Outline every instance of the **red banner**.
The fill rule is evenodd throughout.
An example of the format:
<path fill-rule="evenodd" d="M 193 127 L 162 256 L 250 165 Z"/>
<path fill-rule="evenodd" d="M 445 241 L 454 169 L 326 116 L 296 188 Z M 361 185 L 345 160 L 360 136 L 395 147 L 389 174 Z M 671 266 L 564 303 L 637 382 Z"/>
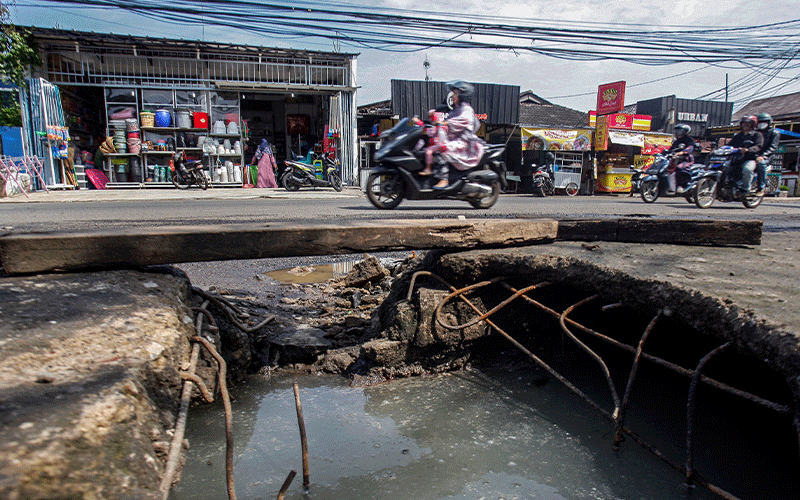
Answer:
<path fill-rule="evenodd" d="M 625 81 L 611 83 L 598 86 L 597 107 L 597 114 L 602 115 L 614 113 L 620 111 L 624 108 Z"/>

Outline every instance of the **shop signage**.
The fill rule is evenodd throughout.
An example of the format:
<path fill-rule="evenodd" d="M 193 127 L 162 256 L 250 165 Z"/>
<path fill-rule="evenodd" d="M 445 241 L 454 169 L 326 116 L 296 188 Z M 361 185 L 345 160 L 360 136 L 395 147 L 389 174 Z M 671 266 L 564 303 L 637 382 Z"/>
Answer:
<path fill-rule="evenodd" d="M 677 118 L 679 121 L 702 122 L 708 122 L 708 114 L 695 113 L 681 112 L 677 112 Z"/>
<path fill-rule="evenodd" d="M 652 116 L 646 115 L 619 113 L 607 115 L 609 128 L 646 131 L 651 131 Z M 597 117 L 596 111 L 589 111 L 589 126 L 595 126 Z"/>
<path fill-rule="evenodd" d="M 653 164 L 655 159 L 654 156 L 648 155 L 634 155 L 634 168 L 639 169 L 647 169 Z"/>
<path fill-rule="evenodd" d="M 616 82 L 601 85 L 598 87 L 597 104 L 597 115 L 603 115 L 609 114 L 621 111 L 624 107 L 625 81 Z"/>
<path fill-rule="evenodd" d="M 591 148 L 591 135 L 592 131 L 588 129 L 542 129 L 522 128 L 522 139 L 525 150 L 576 151 L 589 151 Z"/>
<path fill-rule="evenodd" d="M 669 135 L 656 135 L 644 134 L 644 145 L 642 148 L 642 155 L 654 155 L 663 152 L 671 146 L 673 139 L 673 137 Z"/>
<path fill-rule="evenodd" d="M 599 116 L 596 121 L 596 125 L 594 146 L 596 150 L 606 150 L 608 143 L 608 127 L 607 116 Z"/>

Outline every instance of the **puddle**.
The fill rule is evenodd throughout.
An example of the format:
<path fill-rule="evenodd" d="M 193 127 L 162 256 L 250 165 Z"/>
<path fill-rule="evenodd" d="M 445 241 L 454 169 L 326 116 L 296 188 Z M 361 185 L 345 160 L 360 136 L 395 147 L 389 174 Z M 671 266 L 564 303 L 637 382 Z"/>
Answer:
<path fill-rule="evenodd" d="M 557 382 L 539 387 L 529 381 L 529 371 L 498 370 L 486 372 L 475 371 L 403 380 L 366 388 L 350 388 L 341 377 L 298 375 L 255 380 L 234 393 L 235 481 L 239 499 L 274 499 L 290 469 L 299 472 L 285 497 L 290 500 L 311 499 L 538 499 L 556 500 L 589 499 L 710 499 L 716 497 L 700 487 L 687 495 L 681 475 L 638 446 L 625 444 L 619 454 L 612 451 L 609 423 Z M 170 499 L 226 498 L 224 417 L 220 404 L 191 409 L 186 435 L 191 443 L 182 479 L 170 495 Z M 311 489 L 305 494 L 302 490 L 302 462 L 292 383 L 299 383 L 309 446 Z"/>
<path fill-rule="evenodd" d="M 293 268 L 274 270 L 263 274 L 281 283 L 294 283 L 299 284 L 320 283 L 332 278 L 339 278 L 345 276 L 350 272 L 357 261 L 347 261 L 336 263 L 311 266 L 298 266 Z"/>

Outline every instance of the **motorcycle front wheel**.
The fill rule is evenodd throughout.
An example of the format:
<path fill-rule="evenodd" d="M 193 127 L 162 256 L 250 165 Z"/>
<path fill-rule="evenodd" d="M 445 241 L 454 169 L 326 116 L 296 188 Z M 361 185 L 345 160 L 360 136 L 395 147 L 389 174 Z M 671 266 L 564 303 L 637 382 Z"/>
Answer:
<path fill-rule="evenodd" d="M 376 207 L 380 209 L 392 209 L 396 207 L 400 204 L 404 197 L 402 181 L 398 172 L 383 172 L 369 174 L 366 185 L 366 195 L 370 202 Z"/>
<path fill-rule="evenodd" d="M 171 180 L 174 186 L 179 189 L 188 189 L 190 184 L 183 182 L 182 183 L 182 179 L 179 175 L 177 171 L 172 173 Z"/>
<path fill-rule="evenodd" d="M 282 178 L 281 181 L 284 188 L 288 191 L 299 191 L 300 186 L 293 178 L 291 172 L 287 172 Z"/>
<path fill-rule="evenodd" d="M 694 199 L 696 206 L 703 209 L 708 208 L 712 205 L 716 197 L 717 185 L 716 181 L 710 178 L 704 178 L 698 182 L 695 188 Z"/>
<path fill-rule="evenodd" d="M 341 178 L 337 172 L 331 172 L 329 175 L 329 181 L 331 185 L 336 192 L 341 192 L 343 188 L 342 186 L 342 182 Z"/>
<path fill-rule="evenodd" d="M 658 181 L 650 180 L 642 183 L 640 193 L 642 200 L 647 203 L 652 203 L 656 201 L 659 196 Z"/>

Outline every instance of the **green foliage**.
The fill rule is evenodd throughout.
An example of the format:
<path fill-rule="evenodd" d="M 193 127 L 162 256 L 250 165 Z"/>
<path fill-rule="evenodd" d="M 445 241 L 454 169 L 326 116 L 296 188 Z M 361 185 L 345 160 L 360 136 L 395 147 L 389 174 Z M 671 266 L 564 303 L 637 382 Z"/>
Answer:
<path fill-rule="evenodd" d="M 15 127 L 20 127 L 22 124 L 19 104 L 16 102 L 11 102 L 7 104 L 4 103 L 2 107 L 0 107 L 0 126 Z"/>
<path fill-rule="evenodd" d="M 16 29 L 13 25 L 4 22 L 0 28 L 0 76 L 3 80 L 20 86 L 24 83 L 27 73 L 32 66 L 40 66 L 42 62 L 37 51 L 36 44 L 31 34 L 25 31 Z"/>

